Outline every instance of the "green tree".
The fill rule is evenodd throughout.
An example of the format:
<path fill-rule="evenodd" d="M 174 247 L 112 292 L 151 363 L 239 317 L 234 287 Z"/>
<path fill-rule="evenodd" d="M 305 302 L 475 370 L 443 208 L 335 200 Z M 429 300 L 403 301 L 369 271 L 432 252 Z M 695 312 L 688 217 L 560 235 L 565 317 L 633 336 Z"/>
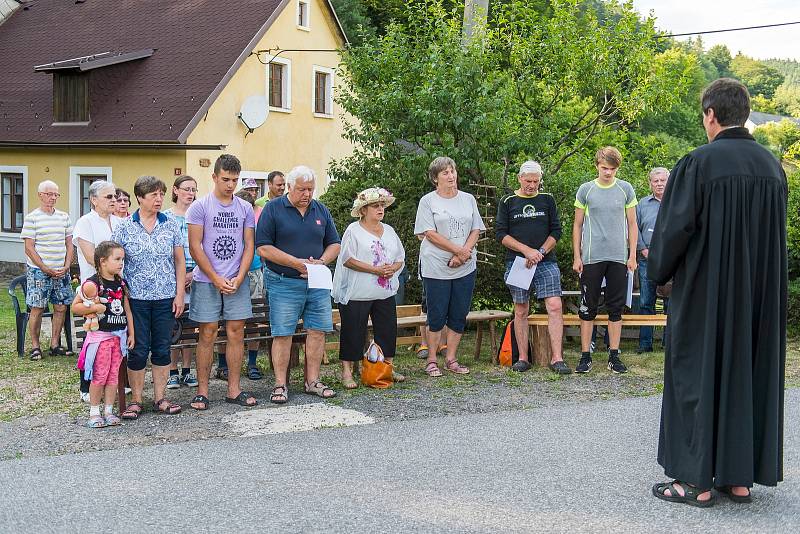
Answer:
<path fill-rule="evenodd" d="M 333 6 L 351 45 L 359 45 L 365 37 L 368 38 L 375 35 L 376 29 L 367 12 L 367 6 L 363 0 L 332 0 Z"/>
<path fill-rule="evenodd" d="M 581 10 L 579 0 L 552 0 L 550 16 L 544 16 L 526 1 L 512 1 L 491 10 L 489 23 L 468 46 L 461 46 L 461 9 L 447 10 L 440 0 L 420 0 L 409 2 L 405 22 L 390 23 L 384 36 L 371 39 L 345 53 L 338 102 L 352 119 L 346 124 L 346 136 L 357 146 L 353 155 L 332 165 L 336 180 L 325 197 L 340 225 L 349 221 L 348 207 L 358 189 L 379 184 L 389 188 L 401 199 L 388 215 L 409 250 L 409 265 L 414 265 L 419 244 L 412 234 L 416 200 L 431 189 L 424 172 L 433 156 L 448 155 L 458 163 L 463 187 L 472 190 L 471 184 L 486 184 L 504 192 L 507 177 L 523 159 L 536 158 L 545 167 L 547 187 L 556 197 L 567 228 L 570 223 L 575 189 L 594 172 L 590 159 L 600 134 L 614 128 L 630 128 L 643 113 L 670 107 L 685 94 L 697 65 L 694 57 L 678 49 L 657 51 L 652 19 L 641 20 L 629 4 L 607 3 L 615 18 L 601 22 L 592 10 Z M 478 298 L 487 303 L 507 299 L 497 272 L 479 273 Z M 495 245 L 489 245 L 488 253 L 502 253 Z"/>
<path fill-rule="evenodd" d="M 752 95 L 762 95 L 768 99 L 772 98 L 777 88 L 784 80 L 784 76 L 777 70 L 761 62 L 741 54 L 739 54 L 731 60 L 730 68 L 734 76 L 747 86 Z"/>
<path fill-rule="evenodd" d="M 732 57 L 730 51 L 726 45 L 714 45 L 704 54 L 710 62 L 716 67 L 719 77 L 728 77 L 732 76 L 731 67 Z"/>
<path fill-rule="evenodd" d="M 794 145 L 800 141 L 800 125 L 788 119 L 785 119 L 778 123 L 771 122 L 757 127 L 754 132 L 754 136 L 758 142 L 770 150 L 783 162 L 788 152 Z"/>

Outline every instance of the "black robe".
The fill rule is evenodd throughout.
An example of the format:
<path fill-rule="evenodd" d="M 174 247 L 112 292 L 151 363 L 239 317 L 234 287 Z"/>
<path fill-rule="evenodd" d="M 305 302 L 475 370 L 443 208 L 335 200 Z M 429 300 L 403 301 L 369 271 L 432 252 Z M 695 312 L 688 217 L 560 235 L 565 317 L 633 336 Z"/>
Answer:
<path fill-rule="evenodd" d="M 667 476 L 704 488 L 727 485 L 751 486 L 755 483 L 772 486 L 783 479 L 783 424 L 786 341 L 787 265 L 786 216 L 788 191 L 786 177 L 778 161 L 749 135 L 745 127 L 724 130 L 711 142 L 684 156 L 671 172 L 655 226 L 648 258 L 648 276 L 661 284 L 674 279 L 669 309 L 670 340 L 666 352 L 658 459 Z"/>

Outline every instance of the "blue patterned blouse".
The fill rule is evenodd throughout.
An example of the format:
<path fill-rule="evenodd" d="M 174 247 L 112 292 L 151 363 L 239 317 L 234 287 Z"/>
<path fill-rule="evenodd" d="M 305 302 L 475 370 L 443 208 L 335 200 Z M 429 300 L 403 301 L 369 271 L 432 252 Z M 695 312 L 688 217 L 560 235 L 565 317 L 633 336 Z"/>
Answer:
<path fill-rule="evenodd" d="M 132 216 L 123 220 L 117 225 L 112 234 L 112 239 L 122 245 L 125 251 L 124 277 L 127 281 L 132 299 L 153 301 L 176 297 L 176 280 L 174 256 L 174 247 L 184 247 L 180 229 L 176 221 L 159 212 L 157 216 L 157 222 L 152 232 L 148 233 L 140 222 L 138 209 Z"/>

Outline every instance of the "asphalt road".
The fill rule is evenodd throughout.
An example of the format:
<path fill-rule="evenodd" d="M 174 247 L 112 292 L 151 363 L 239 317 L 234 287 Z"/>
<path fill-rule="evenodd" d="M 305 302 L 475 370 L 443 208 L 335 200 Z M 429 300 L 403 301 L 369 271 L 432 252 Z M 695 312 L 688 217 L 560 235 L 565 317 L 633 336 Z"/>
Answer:
<path fill-rule="evenodd" d="M 650 496 L 650 485 L 665 478 L 655 460 L 660 398 L 649 397 L 565 405 L 557 408 L 448 417 L 232 439 L 221 439 L 42 458 L 0 462 L 0 531 L 5 532 L 343 532 L 698 532 L 800 532 L 800 390 L 789 390 L 786 405 L 785 481 L 776 488 L 755 487 L 753 504 L 736 505 L 720 497 L 716 506 L 706 510 L 662 502 Z"/>

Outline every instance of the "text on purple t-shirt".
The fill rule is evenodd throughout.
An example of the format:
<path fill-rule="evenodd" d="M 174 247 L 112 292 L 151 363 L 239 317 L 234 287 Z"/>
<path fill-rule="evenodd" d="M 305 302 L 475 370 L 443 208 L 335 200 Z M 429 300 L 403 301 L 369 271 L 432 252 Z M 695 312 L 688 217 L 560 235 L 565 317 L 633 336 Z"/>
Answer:
<path fill-rule="evenodd" d="M 186 214 L 186 220 L 188 225 L 199 225 L 203 227 L 202 247 L 211 264 L 214 271 L 220 276 L 227 278 L 235 277 L 239 272 L 244 246 L 244 228 L 255 228 L 255 219 L 252 207 L 242 199 L 235 196 L 230 204 L 224 205 L 216 198 L 212 192 L 192 203 Z M 201 270 L 198 265 L 194 270 L 193 276 L 196 281 L 210 283 L 211 281 Z"/>

